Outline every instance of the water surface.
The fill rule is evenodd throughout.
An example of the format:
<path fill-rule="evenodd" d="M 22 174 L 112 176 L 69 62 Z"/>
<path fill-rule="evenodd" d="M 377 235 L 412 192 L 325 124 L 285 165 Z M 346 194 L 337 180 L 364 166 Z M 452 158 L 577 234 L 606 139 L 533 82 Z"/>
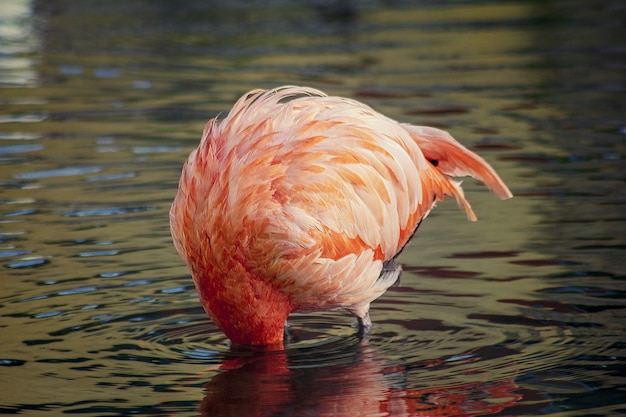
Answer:
<path fill-rule="evenodd" d="M 502 415 L 607 416 L 625 413 L 625 215 L 624 34 L 620 2 L 497 1 L 387 2 L 184 2 L 126 0 L 122 2 L 15 0 L 0 5 L 0 412 L 29 415 L 70 414 L 97 415 L 334 415 L 455 416 Z M 517 197 L 499 202 L 475 181 L 463 183 L 480 220 L 470 224 L 452 201 L 438 205 L 399 259 L 404 265 L 403 281 L 373 304 L 371 313 L 375 326 L 369 339 L 358 338 L 352 318 L 338 312 L 292 316 L 289 342 L 281 352 L 256 352 L 234 349 L 200 309 L 189 274 L 171 246 L 167 218 L 183 160 L 198 142 L 205 120 L 225 112 L 244 91 L 284 84 L 308 85 L 363 101 L 395 119 L 444 128 L 493 164 Z"/>

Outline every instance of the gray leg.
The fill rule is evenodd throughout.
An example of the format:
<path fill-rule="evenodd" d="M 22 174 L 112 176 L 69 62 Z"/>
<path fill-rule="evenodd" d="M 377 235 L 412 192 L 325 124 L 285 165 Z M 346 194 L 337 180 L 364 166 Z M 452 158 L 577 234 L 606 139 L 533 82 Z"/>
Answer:
<path fill-rule="evenodd" d="M 292 333 L 291 335 L 290 329 L 291 325 L 287 322 L 285 322 L 284 329 L 284 341 L 286 342 L 290 342 L 292 338 Z"/>
<path fill-rule="evenodd" d="M 371 319 L 369 313 L 369 311 L 366 311 L 362 316 L 358 316 L 357 318 L 359 327 L 359 331 L 363 333 L 363 334 L 367 334 L 371 331 L 372 325 Z"/>
<path fill-rule="evenodd" d="M 348 311 L 357 317 L 358 329 L 358 334 L 360 338 L 368 338 L 372 327 L 372 322 L 369 314 L 370 302 L 365 303 L 353 306 Z"/>

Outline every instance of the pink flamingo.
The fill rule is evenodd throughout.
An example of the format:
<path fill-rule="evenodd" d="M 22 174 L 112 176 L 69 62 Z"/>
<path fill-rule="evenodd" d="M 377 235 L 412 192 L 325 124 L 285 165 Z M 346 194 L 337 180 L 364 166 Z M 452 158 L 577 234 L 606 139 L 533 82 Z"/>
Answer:
<path fill-rule="evenodd" d="M 354 100 L 329 96 L 313 88 L 286 86 L 271 90 L 254 90 L 241 97 L 223 121 L 212 119 L 207 123 L 199 146 L 190 155 L 182 170 L 178 191 L 170 211 L 171 232 L 176 249 L 189 268 L 204 310 L 233 343 L 245 345 L 272 345 L 282 343 L 287 317 L 294 311 L 346 310 L 358 318 L 361 330 L 367 332 L 371 326 L 369 314 L 370 303 L 384 293 L 397 279 L 401 268 L 393 261 L 436 203 L 452 195 L 471 221 L 476 217 L 460 186 L 452 177 L 471 176 L 481 181 L 501 199 L 511 198 L 512 194 L 488 163 L 453 139 L 447 132 L 433 128 L 399 123 Z"/>

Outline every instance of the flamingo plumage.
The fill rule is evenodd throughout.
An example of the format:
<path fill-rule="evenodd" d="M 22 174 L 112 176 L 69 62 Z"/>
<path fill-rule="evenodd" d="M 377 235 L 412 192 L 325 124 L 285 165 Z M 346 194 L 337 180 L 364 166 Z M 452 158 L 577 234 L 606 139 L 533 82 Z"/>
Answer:
<path fill-rule="evenodd" d="M 213 118 L 206 125 L 199 146 L 192 152 L 183 167 L 178 190 L 170 212 L 170 225 L 175 248 L 188 266 L 205 312 L 233 343 L 245 345 L 272 345 L 282 343 L 287 316 L 294 311 L 346 310 L 358 318 L 361 327 L 367 331 L 371 324 L 369 316 L 370 303 L 384 293 L 397 279 L 401 268 L 393 261 L 434 206 L 446 196 L 454 197 L 469 219 L 475 221 L 476 217 L 455 177 L 472 176 L 485 184 L 498 198 L 505 199 L 513 196 L 508 188 L 486 161 L 457 142 L 446 132 L 438 129 L 399 123 L 354 100 L 329 96 L 313 88 L 286 86 L 270 90 L 254 90 L 241 97 L 222 121 Z"/>

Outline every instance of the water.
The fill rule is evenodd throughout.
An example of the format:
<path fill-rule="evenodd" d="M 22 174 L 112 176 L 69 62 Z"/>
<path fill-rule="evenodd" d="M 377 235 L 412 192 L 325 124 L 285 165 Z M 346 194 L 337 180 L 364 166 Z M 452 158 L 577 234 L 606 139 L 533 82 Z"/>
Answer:
<path fill-rule="evenodd" d="M 421 2 L 228 2 L 120 2 L 0 1 L 0 343 L 0 413 L 31 415 L 234 415 L 238 416 L 329 415 L 459 416 L 496 415 L 604 416 L 626 414 L 625 287 L 625 157 L 623 5 L 619 1 Z M 166 217 L 184 158 L 197 143 L 205 120 L 227 110 L 239 95 L 250 89 L 284 84 L 311 85 L 333 94 L 354 97 L 399 120 L 442 127 L 490 160 L 517 196 L 501 203 L 472 180 L 464 184 L 480 220 L 469 224 L 452 201 L 438 206 L 400 257 L 405 269 L 401 283 L 372 305 L 373 333 L 368 340 L 358 339 L 352 318 L 338 312 L 292 316 L 289 342 L 281 353 L 235 350 L 201 311 L 188 273 L 171 245 Z"/>

